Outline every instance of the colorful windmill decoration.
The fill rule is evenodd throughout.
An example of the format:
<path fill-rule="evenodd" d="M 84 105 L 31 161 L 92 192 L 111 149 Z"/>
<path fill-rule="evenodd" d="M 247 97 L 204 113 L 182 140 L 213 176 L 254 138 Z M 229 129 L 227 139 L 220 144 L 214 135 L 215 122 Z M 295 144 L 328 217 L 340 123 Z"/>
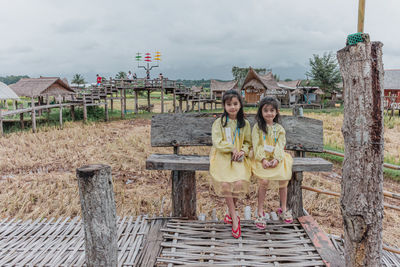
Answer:
<path fill-rule="evenodd" d="M 151 57 L 151 53 L 145 53 L 145 60 L 144 61 L 148 62 L 152 62 Z"/>
<path fill-rule="evenodd" d="M 141 53 L 136 53 L 136 57 L 135 57 L 137 62 L 139 63 L 142 59 Z"/>
<path fill-rule="evenodd" d="M 161 61 L 161 53 L 159 52 L 155 52 L 154 60 L 159 61 Z"/>

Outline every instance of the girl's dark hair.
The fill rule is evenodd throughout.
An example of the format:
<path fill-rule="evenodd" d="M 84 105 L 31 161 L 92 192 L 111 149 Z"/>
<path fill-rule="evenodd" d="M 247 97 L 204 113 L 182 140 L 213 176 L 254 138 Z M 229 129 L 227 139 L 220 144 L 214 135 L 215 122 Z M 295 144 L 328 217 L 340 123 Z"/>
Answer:
<path fill-rule="evenodd" d="M 240 108 L 237 114 L 237 127 L 242 129 L 245 125 L 244 113 L 243 108 L 243 102 L 241 97 L 239 93 L 235 90 L 229 90 L 224 93 L 222 100 L 222 104 L 224 108 L 224 112 L 221 118 L 221 123 L 223 127 L 226 127 L 227 123 L 228 114 L 226 110 L 225 109 L 225 102 L 230 101 L 235 97 L 239 100 L 240 104 Z"/>
<path fill-rule="evenodd" d="M 275 98 L 271 97 L 265 97 L 260 101 L 258 110 L 256 115 L 256 119 L 258 124 L 259 129 L 261 129 L 267 136 L 268 132 L 267 127 L 266 128 L 266 123 L 263 117 L 262 112 L 263 106 L 267 105 L 271 105 L 276 111 L 277 113 L 274 119 L 273 120 L 274 122 L 278 122 L 280 116 L 278 107 L 279 103 L 278 102 Z"/>

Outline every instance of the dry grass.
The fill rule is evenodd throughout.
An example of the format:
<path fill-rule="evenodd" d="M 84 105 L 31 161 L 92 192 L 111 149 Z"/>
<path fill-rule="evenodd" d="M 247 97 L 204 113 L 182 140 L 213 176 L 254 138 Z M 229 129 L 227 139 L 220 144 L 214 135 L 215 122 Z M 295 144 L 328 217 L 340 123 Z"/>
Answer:
<path fill-rule="evenodd" d="M 145 160 L 151 153 L 173 153 L 171 148 L 151 148 L 150 143 L 150 121 L 138 119 L 105 123 L 95 123 L 84 126 L 80 123 L 67 123 L 62 131 L 52 128 L 42 128 L 38 134 L 24 133 L 14 133 L 0 139 L 1 152 L 0 158 L 0 218 L 13 217 L 28 219 L 46 217 L 75 216 L 80 214 L 79 197 L 75 173 L 76 168 L 93 163 L 109 164 L 112 168 L 118 215 L 159 214 L 163 197 L 165 200 L 164 215 L 169 215 L 171 190 L 169 172 L 153 171 L 145 171 Z M 327 232 L 340 234 L 342 225 L 338 199 L 310 192 L 304 192 L 305 207 Z M 198 211 L 210 217 L 212 209 L 216 207 L 218 217 L 222 218 L 225 212 L 225 203 L 210 191 L 208 182 L 209 176 L 207 172 L 198 172 L 197 184 Z M 304 184 L 323 189 L 340 192 L 340 180 L 335 176 L 340 175 L 340 168 L 331 173 L 305 174 Z M 400 221 L 400 213 L 392 210 L 385 210 L 384 229 L 384 238 L 387 243 L 400 247 L 400 234 L 397 227 Z M 323 114 L 313 114 L 312 116 L 325 121 L 326 140 L 340 139 L 340 118 L 333 118 Z M 247 198 L 240 201 L 241 212 L 246 205 L 255 208 L 256 190 L 254 184 Z M 278 206 L 278 197 L 276 192 L 268 191 L 266 205 L 267 210 L 276 210 Z M 209 147 L 183 148 L 183 153 L 208 154 Z M 385 190 L 400 192 L 400 184 L 392 181 L 385 181 Z M 386 137 L 392 145 L 399 141 L 398 133 L 389 130 Z M 400 147 L 397 143 L 397 154 Z"/>

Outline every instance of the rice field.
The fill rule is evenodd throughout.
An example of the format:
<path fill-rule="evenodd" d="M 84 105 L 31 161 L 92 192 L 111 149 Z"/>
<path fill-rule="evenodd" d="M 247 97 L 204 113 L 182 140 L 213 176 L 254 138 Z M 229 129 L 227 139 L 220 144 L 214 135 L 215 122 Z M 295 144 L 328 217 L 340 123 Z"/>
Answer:
<path fill-rule="evenodd" d="M 156 171 L 146 171 L 145 160 L 151 153 L 172 153 L 172 148 L 151 148 L 150 143 L 150 121 L 145 119 L 134 119 L 105 123 L 91 123 L 84 126 L 81 122 L 65 123 L 63 131 L 54 127 L 40 128 L 38 133 L 19 132 L 7 135 L 0 139 L 1 152 L 0 159 L 0 218 L 14 217 L 22 219 L 43 218 L 80 215 L 80 204 L 75 169 L 87 164 L 100 163 L 111 165 L 112 169 L 118 216 L 145 214 L 160 214 L 161 206 L 164 199 L 163 215 L 170 215 L 170 172 Z M 303 191 L 305 207 L 326 232 L 341 235 L 342 223 L 338 198 Z M 225 212 L 223 200 L 218 198 L 210 191 L 207 172 L 199 172 L 197 179 L 198 212 L 211 216 L 212 209 L 216 207 L 218 217 L 222 218 Z M 318 113 L 308 113 L 307 116 L 323 120 L 325 131 L 325 143 L 333 147 L 342 148 L 341 125 L 342 117 Z M 338 192 L 340 191 L 340 166 L 335 166 L 334 172 L 317 174 L 305 173 L 304 184 L 318 188 Z M 385 129 L 385 155 L 395 161 L 399 161 L 400 147 L 400 120 L 393 117 L 393 126 L 387 125 Z M 400 212 L 385 208 L 384 229 L 384 239 L 388 244 L 400 247 L 400 234 L 398 227 L 400 220 Z M 240 200 L 241 213 L 247 204 L 254 209 L 256 205 L 256 186 L 252 185 L 251 192 L 246 199 Z M 267 195 L 266 210 L 274 210 L 278 209 L 278 197 L 277 192 L 268 191 Z M 209 147 L 183 148 L 182 153 L 195 154 L 209 154 Z M 400 183 L 390 180 L 385 180 L 384 189 L 393 192 L 400 192 Z M 395 202 L 385 199 L 388 203 L 400 205 L 399 201 Z"/>

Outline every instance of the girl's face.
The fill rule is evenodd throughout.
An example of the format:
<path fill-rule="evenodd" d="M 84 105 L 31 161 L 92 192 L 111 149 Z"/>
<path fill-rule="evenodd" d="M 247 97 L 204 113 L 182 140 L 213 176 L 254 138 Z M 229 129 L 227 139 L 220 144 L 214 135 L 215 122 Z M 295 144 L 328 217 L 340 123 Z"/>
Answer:
<path fill-rule="evenodd" d="M 277 110 L 271 105 L 264 105 L 262 108 L 262 115 L 264 119 L 267 124 L 273 124 L 273 120 L 276 116 L 277 114 Z"/>
<path fill-rule="evenodd" d="M 226 101 L 224 107 L 225 111 L 226 111 L 231 119 L 236 119 L 237 114 L 241 107 L 239 99 L 237 97 L 233 97 L 232 99 Z"/>

